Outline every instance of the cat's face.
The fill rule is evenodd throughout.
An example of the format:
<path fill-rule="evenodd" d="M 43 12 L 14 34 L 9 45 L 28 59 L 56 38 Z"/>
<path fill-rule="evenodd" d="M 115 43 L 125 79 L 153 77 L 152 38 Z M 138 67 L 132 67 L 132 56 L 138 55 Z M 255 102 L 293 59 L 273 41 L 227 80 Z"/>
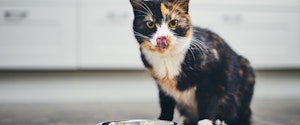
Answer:
<path fill-rule="evenodd" d="M 166 54 L 175 54 L 182 51 L 189 46 L 192 33 L 192 26 L 189 14 L 188 13 L 188 8 L 189 0 L 130 0 L 132 5 L 135 17 L 133 23 L 133 28 L 135 36 L 140 45 L 143 50 L 149 52 L 163 55 Z"/>

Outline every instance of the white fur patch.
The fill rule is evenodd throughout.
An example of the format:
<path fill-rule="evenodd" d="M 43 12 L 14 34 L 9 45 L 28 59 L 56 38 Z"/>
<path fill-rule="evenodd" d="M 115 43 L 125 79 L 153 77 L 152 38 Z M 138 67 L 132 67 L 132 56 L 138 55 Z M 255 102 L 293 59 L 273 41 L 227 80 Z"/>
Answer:
<path fill-rule="evenodd" d="M 185 55 L 184 54 L 172 55 L 157 55 L 157 54 L 146 51 L 144 51 L 145 56 L 147 60 L 153 67 L 153 71 L 154 71 L 157 78 L 162 79 L 166 77 L 171 78 L 173 78 L 178 75 L 181 71 L 181 64 L 184 59 Z"/>
<path fill-rule="evenodd" d="M 206 119 L 198 121 L 198 125 L 213 125 L 213 121 L 212 121 L 208 119 Z M 215 121 L 215 125 L 228 125 L 224 122 L 226 121 L 222 121 L 218 119 Z"/>
<path fill-rule="evenodd" d="M 206 119 L 198 121 L 198 125 L 213 125 L 213 122 L 212 121 L 208 119 Z"/>
<path fill-rule="evenodd" d="M 197 104 L 196 106 L 195 97 L 195 91 L 197 91 L 193 88 L 186 90 L 181 92 L 179 91 L 172 94 L 177 102 L 181 103 L 185 103 L 183 104 L 188 105 L 196 108 Z"/>
<path fill-rule="evenodd" d="M 218 119 L 215 121 L 215 125 L 228 125 L 224 122 L 226 121 L 222 121 Z"/>

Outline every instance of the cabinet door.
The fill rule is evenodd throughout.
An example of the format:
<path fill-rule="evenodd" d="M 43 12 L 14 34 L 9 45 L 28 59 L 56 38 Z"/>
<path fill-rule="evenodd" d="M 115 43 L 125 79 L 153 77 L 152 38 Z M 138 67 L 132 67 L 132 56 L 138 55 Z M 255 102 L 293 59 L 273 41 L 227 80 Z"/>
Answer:
<path fill-rule="evenodd" d="M 132 24 L 133 16 L 132 9 L 129 1 L 112 0 L 108 1 L 96 0 L 82 0 L 81 19 L 81 29 L 80 52 L 80 65 L 82 69 L 142 69 L 142 61 L 140 60 L 138 43 L 136 41 L 133 36 L 132 28 Z"/>
<path fill-rule="evenodd" d="M 213 6 L 217 8 L 227 7 L 231 7 L 231 9 L 239 8 L 243 8 L 247 7 L 252 6 L 252 9 L 257 9 L 257 7 L 261 7 L 262 6 L 266 7 L 265 9 L 269 8 L 270 7 L 291 7 L 298 7 L 300 4 L 299 0 L 225 0 L 227 1 L 221 0 L 198 0 L 192 1 L 190 2 L 194 3 L 190 5 L 196 5 L 199 7 L 199 5 L 204 5 L 201 7 L 205 7 L 205 8 L 209 6 L 209 7 Z M 194 4 L 195 3 L 197 4 Z M 221 6 L 223 7 L 220 7 Z"/>
<path fill-rule="evenodd" d="M 53 4 L 53 2 L 40 1 L 35 6 L 35 2 L 27 3 L 29 1 L 20 1 L 13 0 L 9 1 L 1 1 L 0 10 L 0 69 L 5 70 L 12 70 L 28 69 L 32 70 L 41 69 L 76 69 L 76 41 L 75 36 L 76 30 L 75 26 L 76 22 L 75 6 L 75 2 L 71 5 L 67 7 L 62 7 L 59 3 Z M 66 3 L 62 4 L 66 6 Z"/>
<path fill-rule="evenodd" d="M 254 66 L 254 67 L 259 69 L 278 68 L 300 68 L 300 40 L 299 36 L 300 32 L 300 24 L 299 26 L 300 20 L 299 13 L 289 12 L 276 12 L 252 11 L 234 10 L 230 11 L 228 10 L 224 11 L 202 10 L 193 10 L 192 17 L 194 24 L 210 29 L 216 32 L 228 42 L 230 46 L 240 54 L 248 58 Z"/>

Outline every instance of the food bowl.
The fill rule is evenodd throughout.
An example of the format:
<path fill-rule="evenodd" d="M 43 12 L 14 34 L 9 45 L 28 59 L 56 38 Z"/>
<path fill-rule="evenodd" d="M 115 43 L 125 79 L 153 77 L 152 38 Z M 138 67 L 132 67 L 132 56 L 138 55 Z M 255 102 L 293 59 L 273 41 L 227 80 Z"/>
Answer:
<path fill-rule="evenodd" d="M 114 121 L 102 122 L 96 125 L 177 125 L 177 123 L 172 121 L 158 120 L 125 120 L 123 121 Z"/>

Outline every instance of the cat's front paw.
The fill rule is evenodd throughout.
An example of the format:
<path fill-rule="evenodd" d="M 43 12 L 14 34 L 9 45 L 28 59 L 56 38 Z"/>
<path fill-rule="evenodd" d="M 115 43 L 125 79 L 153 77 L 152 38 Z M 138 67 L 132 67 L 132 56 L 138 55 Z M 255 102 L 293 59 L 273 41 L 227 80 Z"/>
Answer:
<path fill-rule="evenodd" d="M 212 121 L 208 119 L 206 119 L 198 121 L 198 125 L 213 125 L 213 121 Z"/>
<path fill-rule="evenodd" d="M 226 121 L 222 121 L 218 119 L 218 120 L 215 121 L 215 125 L 228 125 L 224 122 Z"/>
<path fill-rule="evenodd" d="M 213 123 L 213 121 L 212 121 L 208 119 L 206 119 L 198 121 L 198 125 L 227 125 L 225 122 L 226 121 L 223 121 L 219 120 L 219 119 L 215 121 L 214 124 Z"/>

